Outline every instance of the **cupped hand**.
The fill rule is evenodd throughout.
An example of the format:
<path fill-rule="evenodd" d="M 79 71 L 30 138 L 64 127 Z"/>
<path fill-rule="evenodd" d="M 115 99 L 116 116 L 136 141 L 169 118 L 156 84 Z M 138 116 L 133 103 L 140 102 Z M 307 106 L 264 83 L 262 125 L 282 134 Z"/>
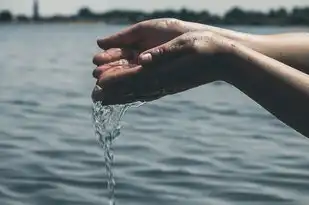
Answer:
<path fill-rule="evenodd" d="M 227 39 L 208 32 L 189 32 L 179 36 L 174 39 L 163 44 L 142 52 L 139 56 L 138 60 L 140 64 L 135 64 L 125 59 L 123 59 L 102 65 L 95 70 L 94 75 L 97 79 L 97 85 L 93 92 L 92 96 L 94 101 L 102 101 L 103 104 L 119 104 L 128 103 L 136 101 L 148 101 L 160 98 L 167 95 L 176 93 L 193 88 L 206 83 L 223 79 L 224 68 L 223 63 L 226 50 Z"/>
<path fill-rule="evenodd" d="M 108 37 L 98 40 L 97 42 L 100 48 L 104 49 L 104 51 L 96 55 L 93 59 L 94 64 L 100 65 L 119 60 L 123 58 L 127 59 L 133 62 L 136 60 L 138 55 L 142 52 L 146 50 L 157 46 L 165 43 L 187 32 L 192 31 L 197 29 L 195 23 L 182 21 L 177 19 L 167 18 L 161 19 L 156 19 L 144 21 L 131 26 L 126 29 Z"/>

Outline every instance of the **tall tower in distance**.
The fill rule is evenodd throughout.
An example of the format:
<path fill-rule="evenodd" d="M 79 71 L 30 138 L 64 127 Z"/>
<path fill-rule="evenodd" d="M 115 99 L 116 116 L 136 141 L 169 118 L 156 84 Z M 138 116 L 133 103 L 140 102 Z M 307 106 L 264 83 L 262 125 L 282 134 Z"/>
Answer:
<path fill-rule="evenodd" d="M 34 21 L 38 21 L 40 19 L 39 12 L 39 4 L 38 0 L 34 0 L 33 3 L 33 19 Z"/>

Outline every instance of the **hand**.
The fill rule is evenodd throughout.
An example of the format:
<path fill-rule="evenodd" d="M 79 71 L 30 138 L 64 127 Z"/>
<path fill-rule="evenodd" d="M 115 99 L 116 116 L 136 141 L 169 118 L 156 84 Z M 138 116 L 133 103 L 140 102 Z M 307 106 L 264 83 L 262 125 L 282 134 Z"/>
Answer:
<path fill-rule="evenodd" d="M 190 31 L 194 31 L 202 28 L 191 22 L 187 22 L 175 19 L 167 18 L 162 19 L 157 19 L 145 21 L 136 24 L 116 34 L 103 39 L 99 39 L 97 43 L 98 43 L 99 47 L 107 51 L 105 51 L 96 55 L 93 60 L 94 64 L 98 65 L 102 65 L 111 62 L 119 60 L 122 58 L 129 60 L 132 62 L 136 63 L 137 56 L 142 52 L 146 50 L 157 46 L 167 42 L 173 39 L 178 36 Z"/>
<path fill-rule="evenodd" d="M 95 76 L 98 80 L 97 84 L 103 89 L 96 87 L 92 96 L 95 101 L 102 101 L 103 104 L 120 104 L 138 101 L 148 101 L 160 98 L 166 95 L 176 93 L 193 88 L 206 83 L 223 79 L 223 68 L 221 63 L 224 62 L 224 53 L 228 50 L 224 49 L 228 39 L 207 32 L 188 32 L 164 44 L 143 52 L 139 57 L 140 65 L 131 63 L 125 59 L 102 65 L 96 69 L 100 72 L 95 72 Z"/>

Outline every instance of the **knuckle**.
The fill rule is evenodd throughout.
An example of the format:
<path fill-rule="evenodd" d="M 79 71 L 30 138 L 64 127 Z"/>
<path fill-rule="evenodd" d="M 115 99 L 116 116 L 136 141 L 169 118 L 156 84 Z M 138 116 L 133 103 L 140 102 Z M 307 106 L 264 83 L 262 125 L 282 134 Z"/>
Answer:
<path fill-rule="evenodd" d="M 172 18 L 161 18 L 160 20 L 168 22 L 172 22 L 177 20 L 178 19 L 174 18 L 170 17 Z"/>
<path fill-rule="evenodd" d="M 185 34 L 181 36 L 182 37 L 178 39 L 177 44 L 180 46 L 187 46 L 191 44 L 191 36 L 187 34 Z"/>
<path fill-rule="evenodd" d="M 205 32 L 193 32 L 191 36 L 192 45 L 191 46 L 192 50 L 198 53 L 206 48 L 213 49 L 211 50 L 216 50 L 218 42 L 218 35 L 212 32 L 208 31 L 203 31 Z"/>
<path fill-rule="evenodd" d="M 206 32 L 204 36 L 203 34 L 203 41 L 208 43 L 209 45 L 216 46 L 218 43 L 218 39 L 221 37 L 216 34 L 212 32 L 207 32 L 207 34 Z"/>
<path fill-rule="evenodd" d="M 187 34 L 186 33 L 183 37 L 178 40 L 177 45 L 178 46 L 181 48 L 190 49 L 194 48 L 196 38 L 193 36 L 191 36 Z"/>
<path fill-rule="evenodd" d="M 216 40 L 218 37 L 218 35 L 212 32 L 205 32 L 203 35 L 203 41 L 208 43 L 209 44 L 215 44 Z"/>
<path fill-rule="evenodd" d="M 163 19 L 166 25 L 168 26 L 178 24 L 179 20 L 175 18 L 166 18 L 164 19 Z"/>
<path fill-rule="evenodd" d="M 177 28 L 181 27 L 181 21 L 178 19 L 174 18 L 170 18 L 169 20 L 168 18 L 168 23 L 169 21 L 168 26 L 169 26 L 173 27 L 179 29 Z"/>
<path fill-rule="evenodd" d="M 154 56 L 160 56 L 167 52 L 169 49 L 170 51 L 170 46 L 166 45 L 159 47 L 153 50 L 153 52 L 152 52 Z"/>
<path fill-rule="evenodd" d="M 180 21 L 178 19 L 174 18 L 168 18 L 169 21 L 173 23 L 178 23 Z"/>

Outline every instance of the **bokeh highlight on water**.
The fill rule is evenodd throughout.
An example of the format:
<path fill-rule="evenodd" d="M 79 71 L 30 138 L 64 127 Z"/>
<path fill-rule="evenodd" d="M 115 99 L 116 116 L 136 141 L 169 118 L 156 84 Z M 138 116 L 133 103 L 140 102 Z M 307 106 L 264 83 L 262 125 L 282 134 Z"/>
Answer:
<path fill-rule="evenodd" d="M 134 205 L 145 204 L 198 205 L 281 204 L 300 204 L 307 205 L 309 201 L 309 140 L 294 131 L 280 122 L 236 89 L 226 84 L 217 83 L 200 87 L 187 92 L 167 97 L 128 111 L 123 119 L 123 126 L 120 137 L 114 139 L 114 175 L 117 183 L 115 195 L 118 204 Z M 49 25 L 0 25 L 0 111 L 1 115 L 0 122 L 0 205 L 43 205 L 58 204 L 63 205 L 78 204 L 89 205 L 108 204 L 108 196 L 104 163 L 104 154 L 95 137 L 91 117 L 91 104 L 90 93 L 95 82 L 91 77 L 92 68 L 91 61 L 93 55 L 100 50 L 96 47 L 95 38 L 116 32 L 124 26 L 109 26 L 102 24 L 53 24 Z M 308 31 L 308 28 L 243 27 L 234 27 L 240 30 L 258 33 L 272 33 L 284 31 Z"/>

